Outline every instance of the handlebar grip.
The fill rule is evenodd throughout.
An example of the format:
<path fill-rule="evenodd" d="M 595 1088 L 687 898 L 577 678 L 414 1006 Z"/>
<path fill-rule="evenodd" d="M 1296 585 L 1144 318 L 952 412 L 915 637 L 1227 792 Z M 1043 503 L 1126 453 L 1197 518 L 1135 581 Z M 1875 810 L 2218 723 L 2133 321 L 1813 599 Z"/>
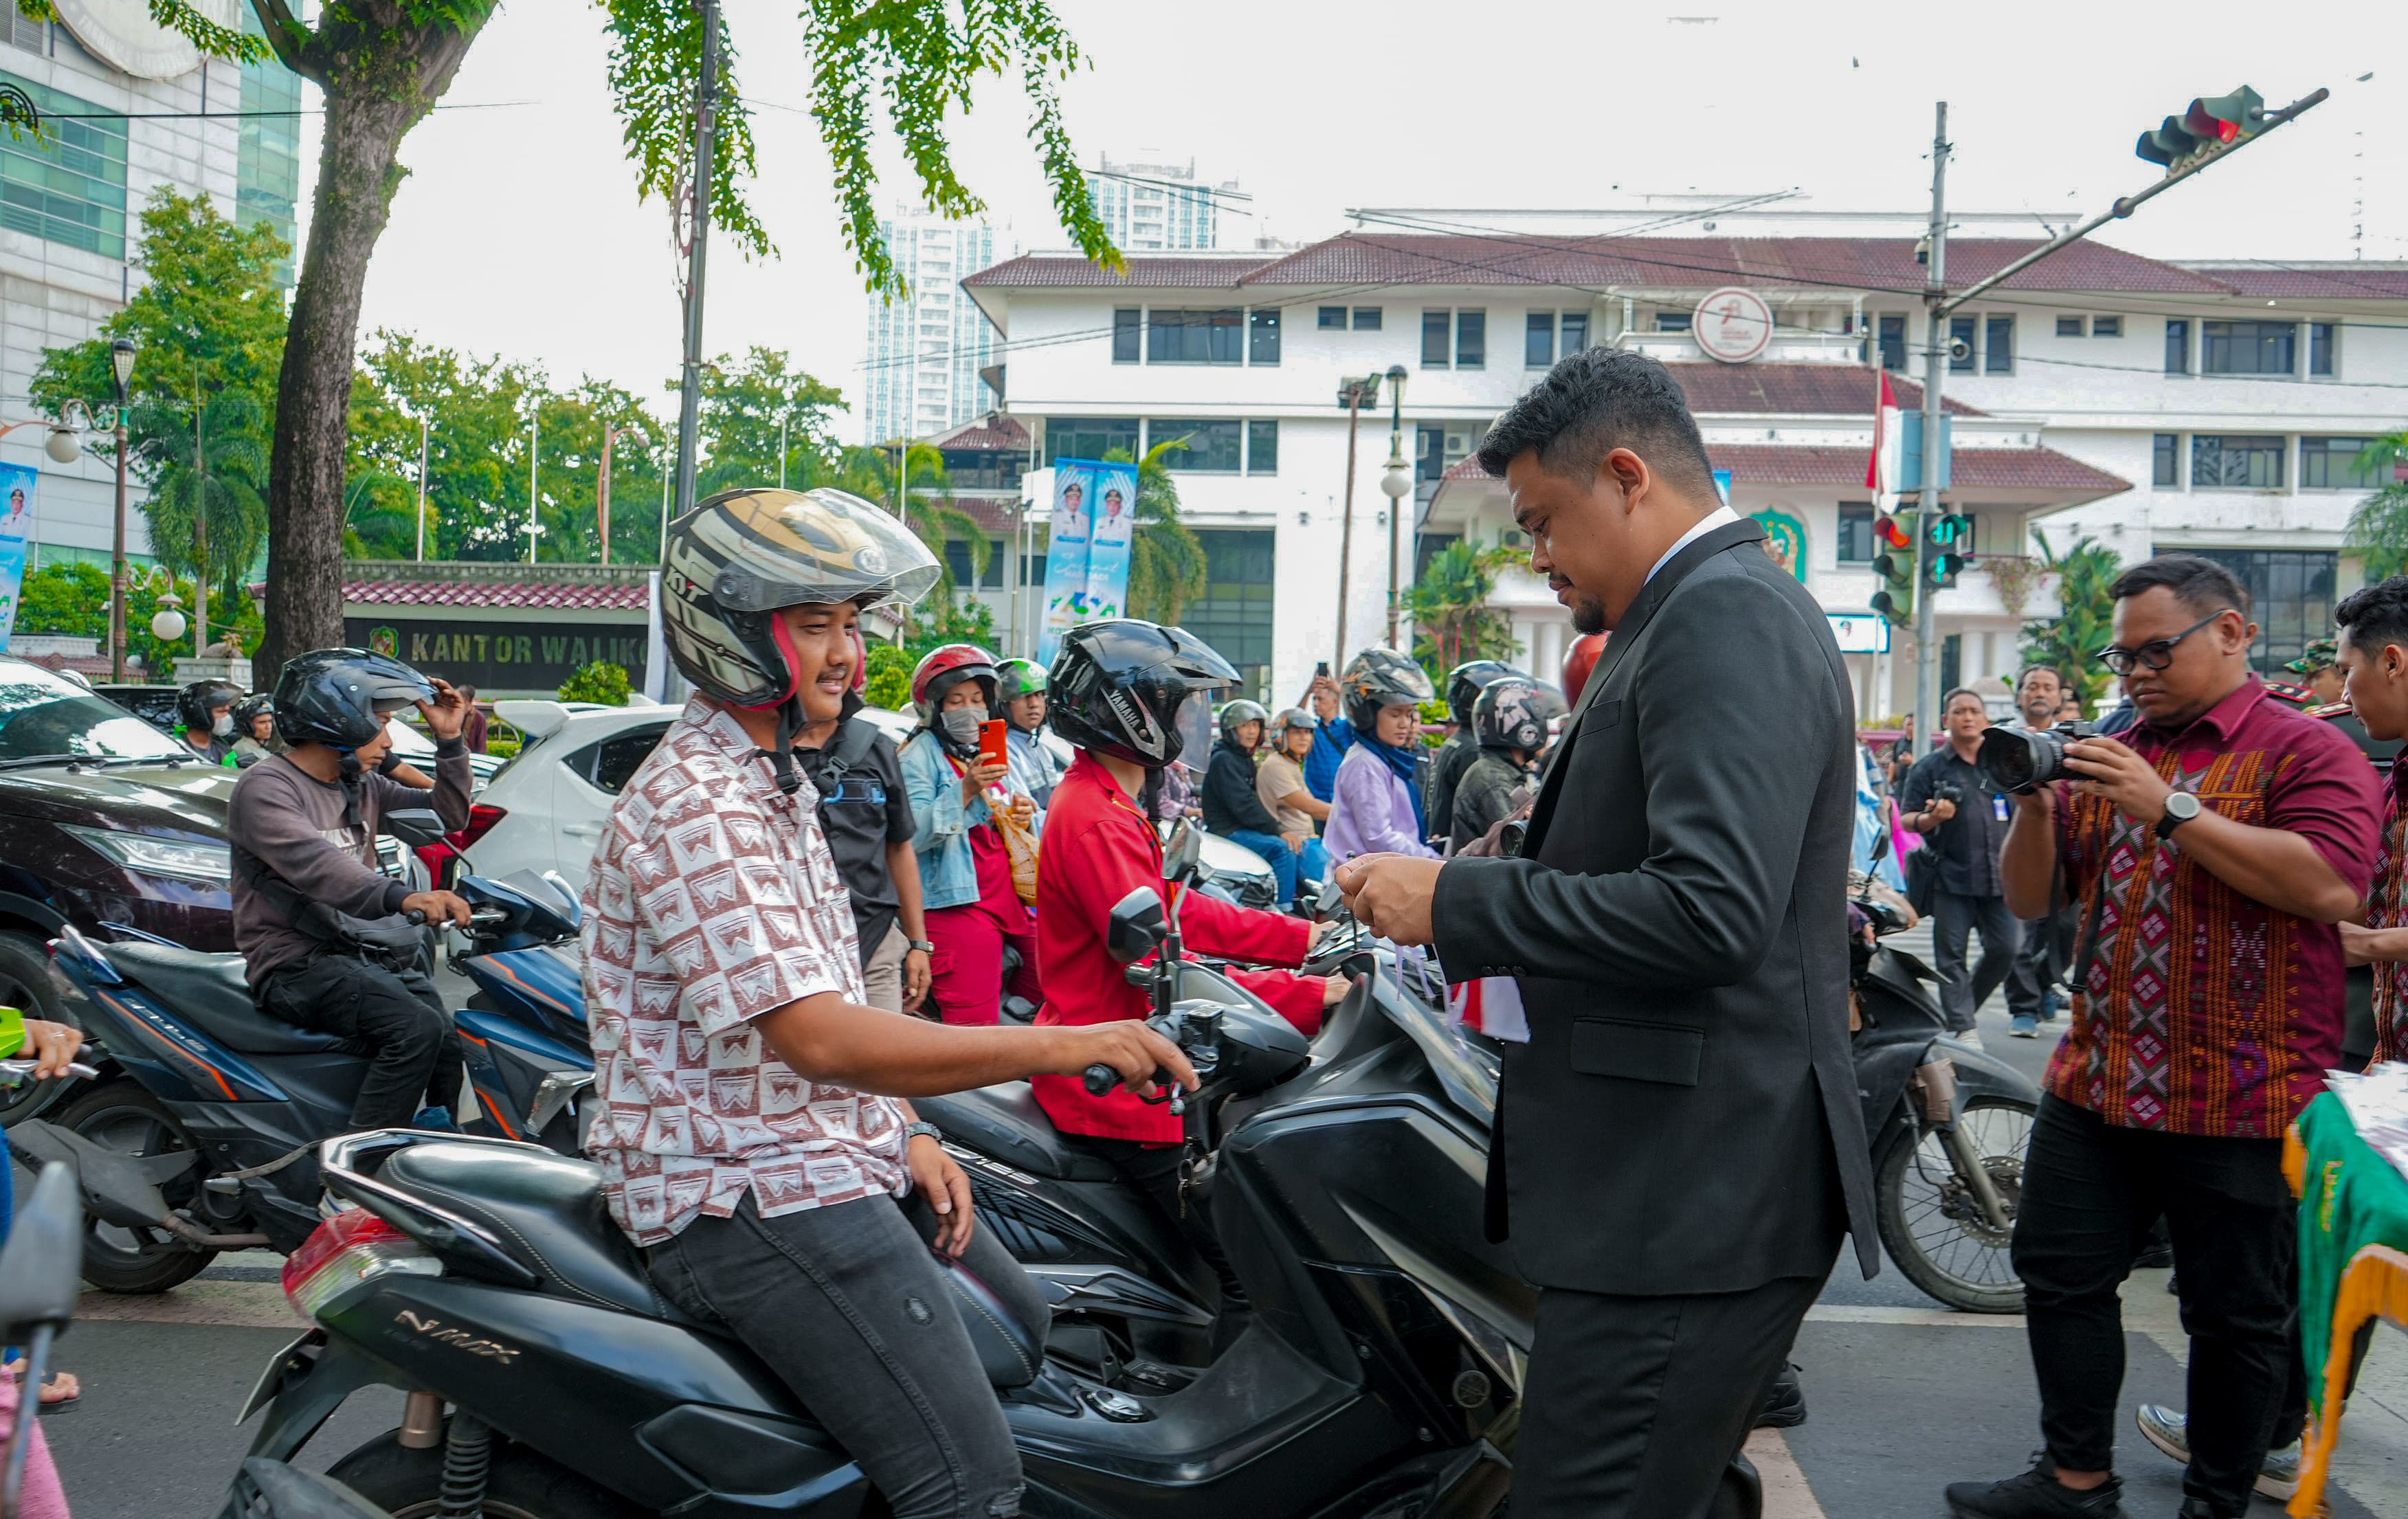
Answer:
<path fill-rule="evenodd" d="M 407 921 L 415 926 L 423 926 L 427 922 L 427 915 L 422 910 L 413 909 L 406 911 L 404 915 Z"/>
<path fill-rule="evenodd" d="M 1090 1094 L 1100 1096 L 1107 1094 L 1122 1083 L 1122 1078 L 1117 1069 L 1108 1064 L 1096 1063 L 1088 1067 L 1083 1074 L 1083 1083 Z"/>

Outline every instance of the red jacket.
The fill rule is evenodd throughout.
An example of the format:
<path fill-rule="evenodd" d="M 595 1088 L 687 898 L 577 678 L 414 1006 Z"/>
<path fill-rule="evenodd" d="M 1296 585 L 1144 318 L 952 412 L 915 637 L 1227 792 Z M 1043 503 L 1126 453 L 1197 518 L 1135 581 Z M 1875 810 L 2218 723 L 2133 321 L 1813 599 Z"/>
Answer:
<path fill-rule="evenodd" d="M 1138 805 L 1096 759 L 1082 752 L 1059 784 L 1047 812 L 1039 855 L 1037 914 L 1039 971 L 1047 996 L 1038 1025 L 1078 1025 L 1149 1016 L 1151 997 L 1125 979 L 1125 966 L 1111 957 L 1106 939 L 1111 909 L 1134 889 L 1148 885 L 1168 899 L 1157 834 Z M 1201 894 L 1186 893 L 1179 907 L 1185 945 L 1192 952 L 1264 963 L 1299 964 L 1307 949 L 1311 925 L 1294 917 L 1234 907 Z M 1032 1082 L 1037 1099 L 1062 1132 L 1169 1144 L 1182 1139 L 1182 1124 L 1165 1104 L 1148 1105 L 1122 1087 L 1096 1097 L 1076 1078 L 1039 1075 Z M 1233 972 L 1231 976 L 1310 1036 L 1318 1029 L 1325 982 L 1274 970 Z"/>

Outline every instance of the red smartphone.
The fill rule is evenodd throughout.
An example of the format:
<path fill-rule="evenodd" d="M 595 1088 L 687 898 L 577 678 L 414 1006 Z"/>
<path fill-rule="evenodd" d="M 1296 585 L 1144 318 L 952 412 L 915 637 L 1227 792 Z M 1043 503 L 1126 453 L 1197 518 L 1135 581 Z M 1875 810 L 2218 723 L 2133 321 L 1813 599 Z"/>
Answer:
<path fill-rule="evenodd" d="M 980 757 L 982 764 L 992 766 L 1008 766 L 1007 724 L 1003 719 L 991 719 L 982 724 L 980 743 Z"/>

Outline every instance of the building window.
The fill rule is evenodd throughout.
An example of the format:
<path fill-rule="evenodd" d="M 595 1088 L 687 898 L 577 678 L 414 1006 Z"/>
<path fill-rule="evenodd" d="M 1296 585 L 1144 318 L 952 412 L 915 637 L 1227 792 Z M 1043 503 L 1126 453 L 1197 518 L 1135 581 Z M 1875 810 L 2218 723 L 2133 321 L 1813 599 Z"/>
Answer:
<path fill-rule="evenodd" d="M 2188 374 L 2190 370 L 2189 347 L 2191 323 L 2186 319 L 2169 319 L 2165 324 L 2164 355 L 2164 372 L 2170 374 Z"/>
<path fill-rule="evenodd" d="M 1949 370 L 1953 373 L 1971 373 L 1976 371 L 1978 337 L 1975 319 L 1969 317 L 1951 317 L 1949 328 L 1950 345 Z M 1954 351 L 1960 341 L 1966 350 L 1962 358 L 1957 357 Z"/>
<path fill-rule="evenodd" d="M 2334 374 L 2333 352 L 2335 324 L 2329 322 L 2312 322 L 2308 324 L 2309 337 L 2309 359 L 2308 371 L 2311 376 L 2329 377 Z"/>
<path fill-rule="evenodd" d="M 11 5 L 0 21 L 0 40 L 17 48 L 40 55 L 47 55 L 47 23 L 22 15 Z"/>
<path fill-rule="evenodd" d="M 1876 555 L 1874 537 L 1875 509 L 1871 504 L 1842 502 L 1838 508 L 1838 530 L 1836 539 L 1836 560 L 1841 565 L 1870 564 Z"/>
<path fill-rule="evenodd" d="M 1140 423 L 1135 419 L 1054 418 L 1046 422 L 1044 461 L 1049 467 L 1064 457 L 1094 461 L 1103 460 L 1109 453 L 1119 450 L 1134 460 L 1140 453 Z"/>
<path fill-rule="evenodd" d="M 2281 437 L 2266 435 L 2195 435 L 2192 441 L 2191 478 L 2193 489 L 2280 489 L 2284 484 L 2285 442 Z"/>
<path fill-rule="evenodd" d="M 1250 422 L 1246 423 L 1246 455 L 1245 471 L 1250 475 L 1268 475 L 1277 473 L 1278 462 L 1279 426 L 1277 420 Z"/>
<path fill-rule="evenodd" d="M 1237 531 L 1200 529 L 1195 533 L 1206 552 L 1207 572 L 1205 595 L 1182 609 L 1181 626 L 1210 645 L 1239 670 L 1240 686 L 1228 695 L 1267 700 L 1275 627 L 1274 583 L 1276 533 L 1264 530 Z"/>
<path fill-rule="evenodd" d="M 1907 319 L 1902 315 L 1890 314 L 1878 316 L 1878 341 L 1882 368 L 1895 372 L 1903 372 L 1907 366 L 1905 326 Z"/>
<path fill-rule="evenodd" d="M 2056 319 L 2056 337 L 2080 338 L 2085 336 L 2085 319 L 2079 316 L 2060 316 Z"/>
<path fill-rule="evenodd" d="M 1181 440 L 1185 446 L 1167 451 L 1161 462 L 1171 472 L 1236 474 L 1240 471 L 1243 424 L 1234 421 L 1156 420 L 1148 423 L 1150 447 L 1159 447 L 1167 441 Z"/>
<path fill-rule="evenodd" d="M 1237 365 L 1241 362 L 1240 337 L 1242 314 L 1238 308 L 1211 309 L 1152 309 L 1148 310 L 1148 363 Z"/>
<path fill-rule="evenodd" d="M 1655 331 L 1661 333 L 1686 333 L 1692 330 L 1694 313 L 1685 311 L 1657 311 L 1655 316 Z"/>
<path fill-rule="evenodd" d="M 1526 367 L 1547 367 L 1555 361 L 1555 314 L 1547 311 L 1531 311 L 1526 315 Z"/>
<path fill-rule="evenodd" d="M 93 104 L 11 74 L 0 71 L 0 79 L 25 92 L 45 119 L 45 133 L 0 136 L 0 226 L 122 261 L 126 251 L 127 120 Z"/>
<path fill-rule="evenodd" d="M 2121 316 L 2096 316 L 2091 319 L 2090 337 L 2120 337 L 2123 334 Z"/>
<path fill-rule="evenodd" d="M 2201 373 L 2215 375 L 2292 375 L 2295 371 L 2296 325 L 2288 322 L 2248 321 L 2204 321 L 2201 324 Z"/>
<path fill-rule="evenodd" d="M 1985 318 L 1985 342 L 1983 364 L 1985 372 L 1992 374 L 2010 374 L 2014 368 L 2014 316 L 2010 315 L 1990 315 Z"/>
<path fill-rule="evenodd" d="M 1323 306 L 1317 308 L 1317 327 L 1322 330 L 1344 330 L 1347 324 L 1347 308 L 1340 306 Z"/>
<path fill-rule="evenodd" d="M 2262 674 L 2271 674 L 2312 639 L 2331 637 L 2338 555 L 2331 552 L 2192 548 L 2183 550 L 2215 561 L 2232 571 L 2252 598 L 2251 616 L 2259 623 L 2259 636 L 2251 652 L 2252 664 Z"/>
<path fill-rule="evenodd" d="M 975 568 L 968 543 L 957 538 L 951 538 L 944 542 L 944 558 L 955 586 L 967 589 L 974 585 L 990 589 L 1002 588 L 1008 556 L 1002 543 L 990 540 L 990 552 L 983 575 L 974 575 Z"/>
<path fill-rule="evenodd" d="M 1379 307 L 1359 307 L 1353 309 L 1353 329 L 1358 331 L 1382 331 L 1383 308 Z"/>
<path fill-rule="evenodd" d="M 1249 314 L 1249 363 L 1257 365 L 1277 365 L 1281 358 L 1281 312 L 1277 308 L 1253 309 Z"/>
<path fill-rule="evenodd" d="M 1588 349 L 1589 314 L 1585 311 L 1565 311 L 1560 314 L 1560 355 L 1567 357 Z"/>
<path fill-rule="evenodd" d="M 1142 323 L 1140 308 L 1116 308 L 1113 313 L 1112 362 L 1116 364 L 1138 364 L 1141 355 L 1140 335 Z"/>
<path fill-rule="evenodd" d="M 1444 309 L 1425 309 L 1423 316 L 1422 349 L 1422 364 L 1424 367 L 1447 368 L 1451 361 L 1451 311 Z"/>
<path fill-rule="evenodd" d="M 1476 369 L 1484 367 L 1485 313 L 1484 309 L 1466 309 L 1455 312 L 1455 367 Z"/>
<path fill-rule="evenodd" d="M 2372 489 L 2377 482 L 2375 469 L 2358 467 L 2358 455 L 2377 439 L 2366 437 L 2303 437 L 2300 440 L 2300 486 L 2304 489 Z"/>
<path fill-rule="evenodd" d="M 2180 486 L 2179 435 L 2160 433 L 2154 436 L 2152 483 L 2157 486 L 2176 487 Z"/>

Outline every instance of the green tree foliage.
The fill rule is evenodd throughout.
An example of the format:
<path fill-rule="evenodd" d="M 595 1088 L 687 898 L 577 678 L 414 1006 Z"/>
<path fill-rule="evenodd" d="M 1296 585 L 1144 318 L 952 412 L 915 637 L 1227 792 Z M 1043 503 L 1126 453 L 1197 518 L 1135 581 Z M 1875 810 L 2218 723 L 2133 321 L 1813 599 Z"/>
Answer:
<path fill-rule="evenodd" d="M 241 593 L 265 545 L 266 513 L 264 494 L 268 461 L 263 407 L 247 394 L 228 391 L 208 396 L 197 404 L 149 397 L 133 408 L 130 435 L 143 438 L 135 455 L 153 492 L 142 505 L 154 557 L 177 575 L 206 580 L 214 594 Z M 205 537 L 208 564 L 198 562 Z"/>
<path fill-rule="evenodd" d="M 577 670 L 558 688 L 557 698 L 564 702 L 588 702 L 619 707 L 627 706 L 632 691 L 629 675 L 624 667 L 610 662 L 594 662 Z"/>
<path fill-rule="evenodd" d="M 2032 535 L 2046 570 L 2056 577 L 2059 609 L 2055 616 L 2026 622 L 2018 652 L 2023 666 L 2049 664 L 2073 681 L 2085 715 L 2092 715 L 2111 676 L 2096 656 L 2111 643 L 2114 599 L 2109 592 L 2121 566 L 2113 551 L 2086 537 L 2075 539 L 2062 554 L 2056 552 L 2042 531 L 2035 529 Z"/>
<path fill-rule="evenodd" d="M 993 548 L 981 523 L 956 505 L 942 452 L 926 442 L 848 449 L 830 483 L 894 510 L 937 556 L 942 571 L 931 603 L 951 606 L 955 581 L 948 543 L 961 542 L 974 580 L 983 575 Z"/>
<path fill-rule="evenodd" d="M 2356 460 L 2359 470 L 2385 483 L 2355 506 L 2344 534 L 2346 546 L 2362 559 L 2369 582 L 2408 571 L 2408 479 L 2402 479 L 2402 466 L 2408 466 L 2408 430 L 2375 439 Z"/>
<path fill-rule="evenodd" d="M 971 595 L 933 594 L 923 605 L 903 647 L 908 651 L 914 664 L 934 649 L 952 643 L 972 643 L 995 652 L 996 643 L 992 607 Z"/>
<path fill-rule="evenodd" d="M 105 652 L 108 629 L 109 580 L 107 568 L 89 563 L 55 564 L 26 574 L 22 584 L 16 627 L 22 634 L 43 633 L 98 638 Z M 150 632 L 150 623 L 163 595 L 172 590 L 188 616 L 194 603 L 193 583 L 187 579 L 170 580 L 164 571 L 135 571 L 128 590 L 128 654 L 159 680 L 170 679 L 173 660 L 193 653 L 191 631 L 174 645 L 165 644 Z M 212 597 L 210 625 L 213 639 L 230 629 L 245 650 L 255 648 L 262 622 L 250 595 L 220 594 Z"/>
<path fill-rule="evenodd" d="M 1202 543 L 1183 523 L 1176 481 L 1166 462 L 1169 452 L 1188 448 L 1184 437 L 1158 442 L 1138 460 L 1139 473 L 1125 603 L 1129 615 L 1167 624 L 1179 623 L 1187 603 L 1201 597 L 1207 588 L 1209 566 Z M 1127 462 L 1129 455 L 1125 450 L 1113 450 L 1103 462 Z"/>
<path fill-rule="evenodd" d="M 726 489 L 777 484 L 782 477 L 789 489 L 809 489 L 822 482 L 838 452 L 832 415 L 844 405 L 840 392 L 791 366 L 788 352 L 755 345 L 738 358 L 724 354 L 703 369 L 697 422 L 706 457 L 698 472 L 697 500 Z M 781 417 L 785 424 L 783 469 L 780 452 Z"/>
<path fill-rule="evenodd" d="M 1480 659 L 1512 660 L 1519 649 L 1508 615 L 1487 605 L 1499 570 L 1522 559 L 1523 552 L 1502 544 L 1484 547 L 1467 537 L 1442 548 L 1402 597 L 1402 611 L 1414 623 L 1414 656 L 1442 691 L 1447 672 L 1462 662 Z"/>
<path fill-rule="evenodd" d="M 909 704 L 910 677 L 918 658 L 905 647 L 880 640 L 868 642 L 867 659 L 867 672 L 864 698 L 869 705 L 890 710 L 899 710 Z"/>

